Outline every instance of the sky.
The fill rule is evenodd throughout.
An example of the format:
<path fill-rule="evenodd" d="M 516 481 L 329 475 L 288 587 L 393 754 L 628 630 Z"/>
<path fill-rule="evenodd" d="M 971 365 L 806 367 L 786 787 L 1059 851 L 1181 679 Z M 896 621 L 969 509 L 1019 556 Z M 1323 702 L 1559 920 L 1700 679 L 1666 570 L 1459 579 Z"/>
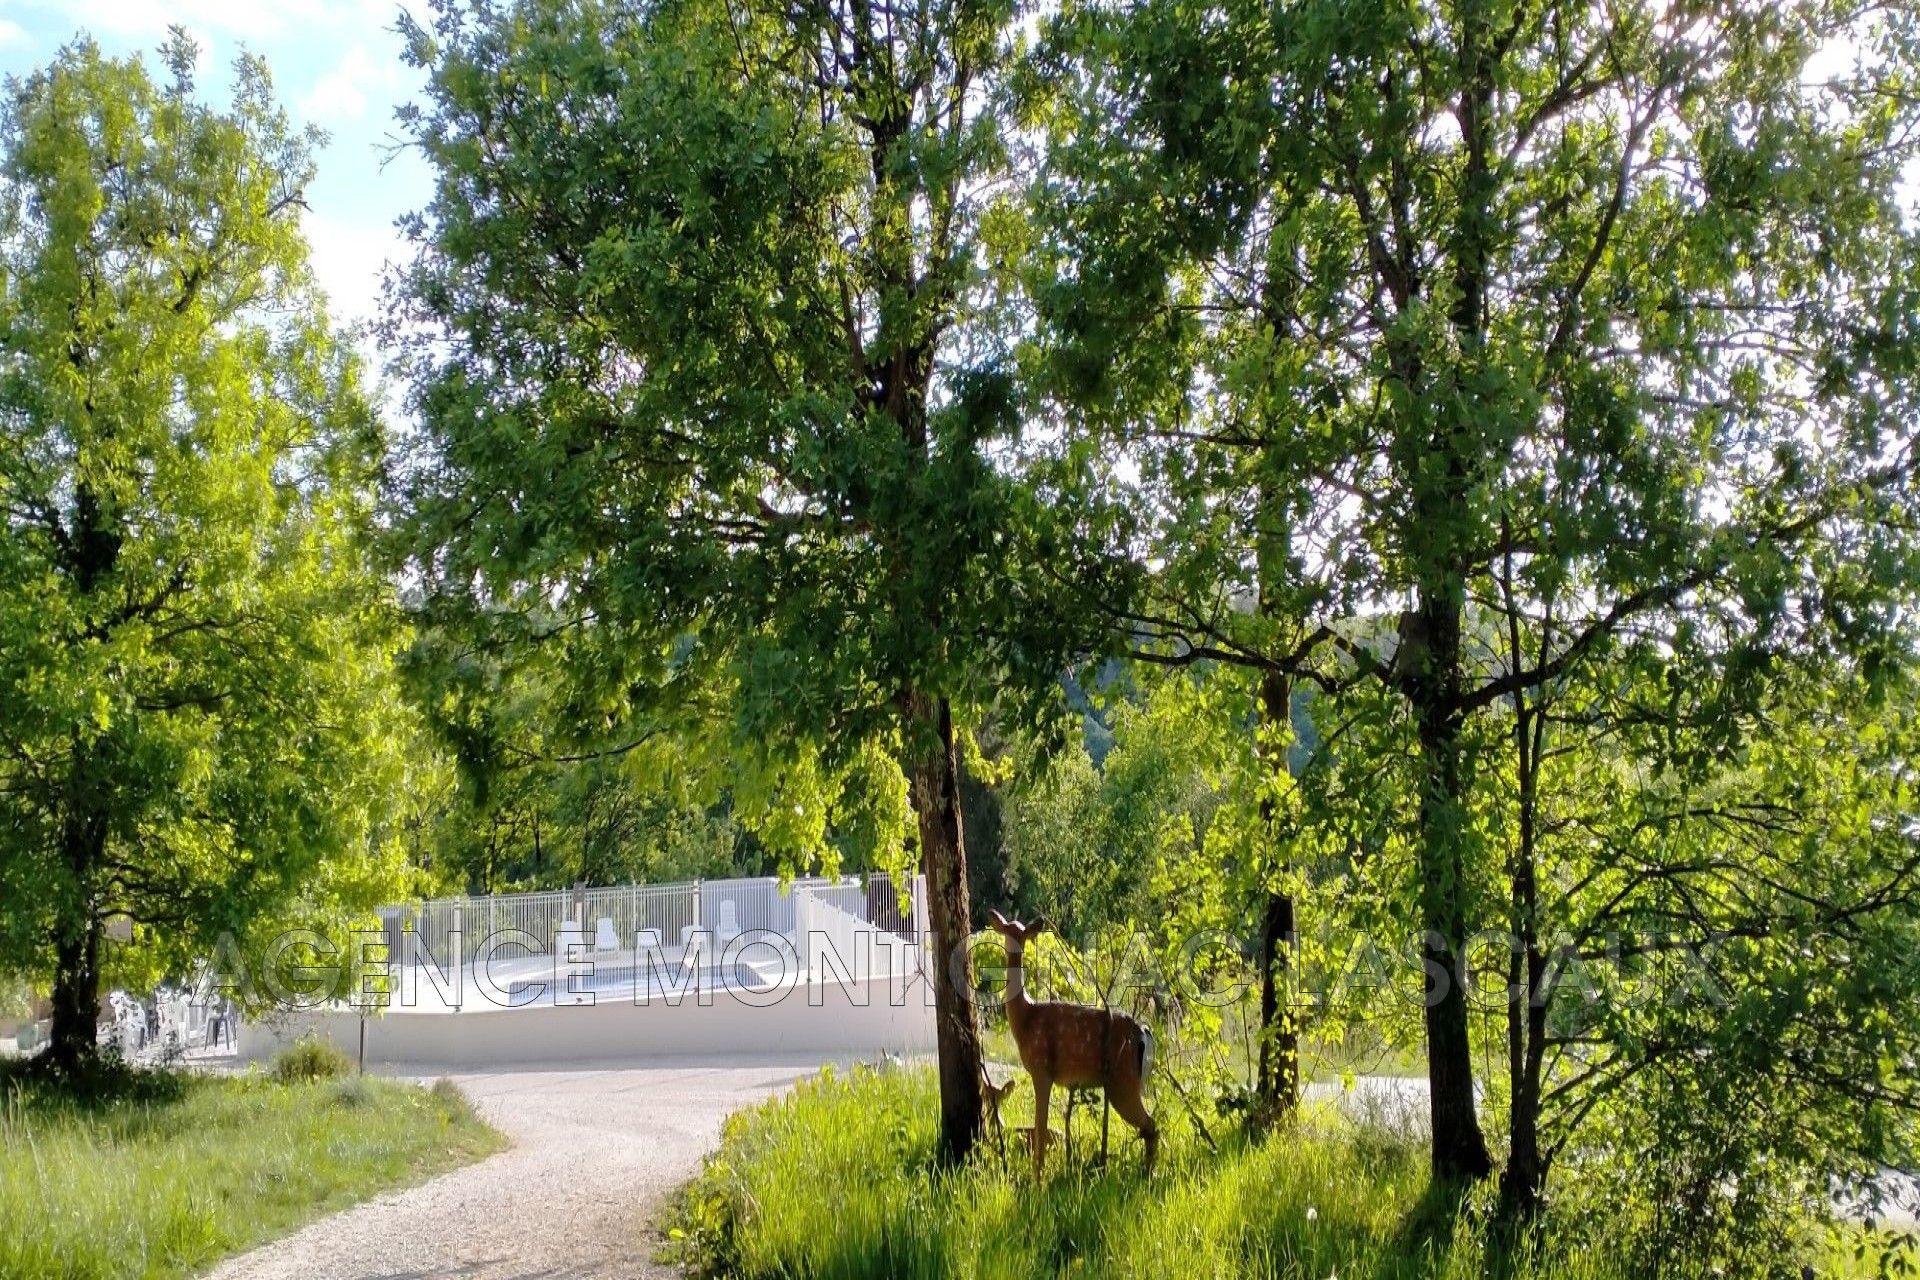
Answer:
<path fill-rule="evenodd" d="M 0 0 L 0 76 L 25 74 L 49 62 L 61 46 L 85 31 L 110 55 L 146 54 L 151 69 L 161 75 L 156 52 L 171 25 L 183 27 L 202 48 L 197 85 L 212 101 L 224 100 L 234 58 L 244 50 L 265 57 L 281 102 L 295 122 L 317 124 L 329 134 L 303 216 L 316 275 L 329 294 L 331 312 L 341 322 L 371 318 L 376 309 L 381 268 L 403 252 L 395 222 L 403 213 L 424 208 L 431 195 L 431 170 L 412 152 L 389 154 L 398 138 L 394 108 L 419 94 L 423 74 L 403 64 L 396 24 L 401 0 Z M 424 4 L 408 0 L 408 7 L 424 16 Z"/>

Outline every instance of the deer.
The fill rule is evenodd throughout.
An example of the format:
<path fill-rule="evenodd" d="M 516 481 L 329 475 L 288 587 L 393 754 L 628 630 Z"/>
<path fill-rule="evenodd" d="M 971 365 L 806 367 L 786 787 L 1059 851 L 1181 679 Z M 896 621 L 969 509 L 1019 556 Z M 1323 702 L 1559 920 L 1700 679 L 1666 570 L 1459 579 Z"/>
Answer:
<path fill-rule="evenodd" d="M 1140 1134 L 1145 1146 L 1145 1169 L 1151 1172 L 1157 1155 L 1158 1129 L 1144 1102 L 1143 1091 L 1152 1067 L 1153 1037 L 1146 1025 L 1120 1011 L 1055 1001 L 1034 1001 L 1027 995 L 1024 979 L 1024 948 L 1028 941 L 1051 928 L 1043 917 L 1027 923 L 1010 921 L 997 910 L 990 912 L 991 927 L 1003 938 L 1007 960 L 1006 1010 L 1019 1055 L 1036 1091 L 1032 1146 L 1035 1177 L 1043 1171 L 1048 1134 L 1048 1113 L 1053 1087 L 1100 1087 L 1112 1108 Z"/>
<path fill-rule="evenodd" d="M 1018 1077 L 1009 1079 L 1003 1084 L 995 1085 L 990 1078 L 983 1078 L 983 1097 L 999 1154 L 1003 1159 L 1005 1155 L 1005 1131 L 1000 1104 L 1017 1088 Z"/>
<path fill-rule="evenodd" d="M 1039 1130 L 1032 1126 L 1014 1126 L 1010 1130 L 1005 1126 L 1000 1105 L 1017 1087 L 1019 1078 L 1015 1077 L 1000 1085 L 993 1084 L 990 1078 L 983 1080 L 983 1095 L 998 1154 L 1003 1161 L 1007 1154 L 1006 1137 L 1009 1132 L 1018 1141 L 1026 1142 L 1030 1149 Z M 1049 1127 L 1044 1131 L 1050 1140 L 1055 1134 Z M 1071 1133 L 1068 1139 L 1070 1153 Z"/>

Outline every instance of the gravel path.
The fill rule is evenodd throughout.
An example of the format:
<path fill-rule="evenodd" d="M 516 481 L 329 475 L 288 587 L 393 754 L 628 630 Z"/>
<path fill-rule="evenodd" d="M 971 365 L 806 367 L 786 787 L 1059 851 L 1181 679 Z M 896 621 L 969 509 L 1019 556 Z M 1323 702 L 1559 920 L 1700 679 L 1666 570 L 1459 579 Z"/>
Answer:
<path fill-rule="evenodd" d="M 488 1119 L 514 1140 L 511 1150 L 413 1189 L 386 1194 L 220 1265 L 209 1280 L 652 1280 L 677 1274 L 651 1261 L 659 1239 L 652 1227 L 664 1197 L 698 1170 L 702 1156 L 714 1148 L 726 1115 L 786 1089 L 820 1064 L 737 1060 L 716 1064 L 663 1064 L 617 1070 L 533 1070 L 452 1076 Z"/>

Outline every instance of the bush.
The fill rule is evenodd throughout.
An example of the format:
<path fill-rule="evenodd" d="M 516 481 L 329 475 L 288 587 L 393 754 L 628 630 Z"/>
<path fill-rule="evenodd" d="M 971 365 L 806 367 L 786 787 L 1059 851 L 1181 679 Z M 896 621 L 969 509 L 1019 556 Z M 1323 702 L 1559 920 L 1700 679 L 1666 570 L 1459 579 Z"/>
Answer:
<path fill-rule="evenodd" d="M 305 1036 L 276 1055 L 270 1072 L 274 1079 L 284 1084 L 305 1083 L 348 1075 L 353 1069 L 353 1062 L 343 1051 L 329 1041 L 313 1036 Z"/>
<path fill-rule="evenodd" d="M 11 1020 L 24 1018 L 31 1012 L 33 991 L 30 983 L 23 978 L 0 973 L 0 1020 Z"/>
<path fill-rule="evenodd" d="M 103 1047 L 100 1057 L 85 1063 L 77 1075 L 56 1071 L 46 1055 L 0 1061 L 0 1102 L 17 1101 L 24 1105 L 69 1112 L 110 1110 L 117 1107 L 139 1107 L 171 1104 L 183 1096 L 193 1079 L 190 1073 L 170 1068 L 157 1068 L 130 1064 L 114 1049 Z"/>
<path fill-rule="evenodd" d="M 476 1111 L 467 1095 L 450 1078 L 442 1077 L 432 1083 L 429 1094 L 440 1107 L 444 1115 L 451 1121 L 461 1122 L 478 1119 Z"/>
<path fill-rule="evenodd" d="M 347 1109 L 359 1109 L 372 1105 L 375 1100 L 374 1084 L 366 1077 L 359 1075 L 348 1075 L 339 1079 L 333 1088 L 332 1100 L 335 1106 Z"/>

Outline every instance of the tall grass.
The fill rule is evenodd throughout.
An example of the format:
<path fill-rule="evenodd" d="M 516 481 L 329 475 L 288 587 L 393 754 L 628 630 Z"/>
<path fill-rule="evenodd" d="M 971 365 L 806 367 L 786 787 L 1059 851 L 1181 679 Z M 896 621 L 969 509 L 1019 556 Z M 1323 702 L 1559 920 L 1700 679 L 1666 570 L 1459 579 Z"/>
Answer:
<path fill-rule="evenodd" d="M 1291 1135 L 1256 1145 L 1217 1125 L 1217 1155 L 1194 1127 L 1162 1102 L 1163 1138 L 1160 1165 L 1150 1179 L 1142 1174 L 1140 1143 L 1115 1120 L 1107 1167 L 1098 1169 L 1098 1122 L 1077 1121 L 1073 1164 L 1057 1144 L 1042 1182 L 1034 1183 L 1023 1148 L 1013 1139 L 960 1170 L 942 1171 L 933 1164 L 938 1089 L 927 1071 L 879 1075 L 858 1069 L 851 1078 L 827 1075 L 730 1123 L 722 1149 L 690 1190 L 678 1231 L 684 1259 L 702 1274 L 851 1280 L 868 1277 L 1032 1278 L 1041 1276 L 1324 1277 L 1424 1277 L 1480 1274 L 1483 1251 L 1477 1238 L 1431 1202 L 1422 1153 L 1391 1132 L 1310 1121 Z M 1009 1102 L 1008 1125 L 1030 1123 L 1031 1099 L 1023 1088 Z M 1557 1268 L 1541 1275 L 1601 1275 Z"/>
<path fill-rule="evenodd" d="M 1046 1174 L 1036 1185 L 1025 1153 L 1010 1137 L 1006 1156 L 992 1149 L 959 1170 L 934 1166 L 937 1088 L 928 1071 L 879 1074 L 857 1069 L 852 1077 L 828 1074 L 729 1123 L 722 1148 L 686 1194 L 669 1251 L 698 1275 L 819 1280 L 907 1277 L 1024 1280 L 1036 1277 L 1258 1277 L 1363 1280 L 1497 1276 L 1509 1280 L 1617 1280 L 1629 1273 L 1608 1251 L 1606 1233 L 1583 1239 L 1556 1221 L 1516 1242 L 1489 1227 L 1488 1187 L 1463 1200 L 1430 1186 L 1424 1146 L 1399 1130 L 1327 1111 L 1310 1114 L 1293 1130 L 1256 1143 L 1213 1123 L 1217 1153 L 1171 1099 L 1161 1097 L 1162 1158 L 1151 1179 L 1142 1175 L 1139 1142 L 1116 1119 L 1109 1162 L 1098 1169 L 1098 1120 L 1076 1122 L 1074 1162 L 1068 1166 L 1057 1142 Z M 1024 1088 L 1013 1096 L 1023 1104 L 1008 1125 L 1029 1123 L 1031 1100 Z"/>
<path fill-rule="evenodd" d="M 318 1215 L 481 1157 L 505 1145 L 457 1092 L 355 1076 L 287 1084 L 264 1077 L 211 1077 L 174 1073 L 136 1073 L 96 1096 L 76 1097 L 16 1073 L 0 1077 L 0 1275 L 10 1280 L 109 1280 L 186 1276 L 237 1250 L 278 1236 Z"/>

